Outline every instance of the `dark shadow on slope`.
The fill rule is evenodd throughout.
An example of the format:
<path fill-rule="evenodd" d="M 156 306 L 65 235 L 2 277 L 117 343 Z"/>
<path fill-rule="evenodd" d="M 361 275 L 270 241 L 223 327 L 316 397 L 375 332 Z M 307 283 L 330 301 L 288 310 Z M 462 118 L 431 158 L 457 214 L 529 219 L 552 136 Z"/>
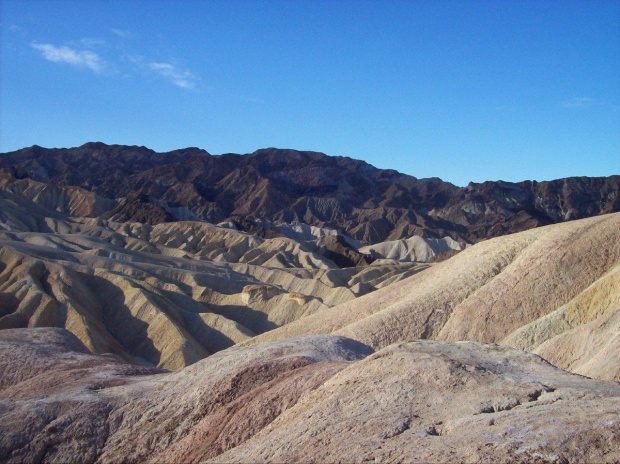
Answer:
<path fill-rule="evenodd" d="M 19 305 L 19 301 L 14 294 L 10 293 L 0 293 L 0 318 L 9 314 L 14 313 Z"/>
<path fill-rule="evenodd" d="M 29 297 L 28 304 L 17 313 L 21 301 L 13 294 L 5 292 L 0 300 L 0 329 L 35 327 L 64 327 L 66 322 L 67 314 L 66 304 L 59 302 L 52 288 L 50 271 L 43 261 L 35 261 L 28 269 L 25 276 L 20 276 L 19 283 L 26 283 L 28 277 L 34 284 L 24 296 Z"/>
<path fill-rule="evenodd" d="M 84 280 L 96 298 L 101 311 L 100 316 L 104 326 L 114 339 L 120 343 L 130 355 L 142 358 L 156 366 L 160 362 L 161 354 L 148 335 L 148 324 L 138 319 L 132 315 L 130 309 L 125 303 L 125 294 L 120 288 L 104 278 L 90 275 L 83 275 Z"/>
<path fill-rule="evenodd" d="M 268 315 L 260 311 L 254 310 L 246 306 L 236 305 L 208 305 L 209 311 L 221 315 L 238 323 L 248 328 L 257 335 L 278 328 L 279 326 L 273 322 L 268 320 Z"/>
<path fill-rule="evenodd" d="M 161 306 L 166 308 L 166 313 L 173 321 L 186 330 L 195 340 L 199 344 L 210 353 L 214 353 L 235 345 L 235 341 L 216 329 L 208 325 L 201 319 L 199 314 L 208 312 L 206 305 L 195 300 L 188 296 L 181 293 L 160 289 L 161 295 L 153 294 L 154 298 L 162 298 Z M 244 324 L 240 322 L 230 320 L 243 326 Z M 254 336 L 251 332 L 247 336 Z"/>

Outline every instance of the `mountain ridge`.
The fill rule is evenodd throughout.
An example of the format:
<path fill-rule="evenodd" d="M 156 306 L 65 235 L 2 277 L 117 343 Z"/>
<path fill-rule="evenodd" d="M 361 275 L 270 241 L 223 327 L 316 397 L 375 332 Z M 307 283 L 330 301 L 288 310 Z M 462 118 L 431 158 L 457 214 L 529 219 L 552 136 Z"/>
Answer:
<path fill-rule="evenodd" d="M 107 145 L 100 142 L 90 142 L 75 148 L 48 149 L 35 146 L 0 155 L 0 168 L 8 169 L 17 176 L 62 185 L 78 186 L 104 197 L 114 199 L 132 197 L 131 207 L 127 208 L 124 220 L 155 224 L 175 219 L 160 209 L 156 202 L 164 202 L 172 208 L 184 207 L 198 219 L 214 223 L 241 218 L 258 219 L 276 223 L 302 222 L 314 226 L 337 229 L 366 244 L 402 239 L 417 235 L 427 238 L 449 237 L 470 243 L 531 228 L 620 210 L 620 176 L 598 177 L 573 177 L 548 181 L 523 181 L 518 183 L 491 181 L 459 187 L 435 177 L 421 179 L 391 170 L 378 169 L 364 161 L 309 151 L 267 148 L 243 155 L 230 153 L 215 155 L 195 147 L 159 153 L 142 146 Z"/>

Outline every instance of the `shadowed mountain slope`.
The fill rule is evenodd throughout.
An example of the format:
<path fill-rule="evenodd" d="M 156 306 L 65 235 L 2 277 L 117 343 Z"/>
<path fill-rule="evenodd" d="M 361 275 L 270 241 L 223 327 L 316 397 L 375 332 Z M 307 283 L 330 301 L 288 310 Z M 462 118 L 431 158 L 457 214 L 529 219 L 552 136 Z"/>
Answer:
<path fill-rule="evenodd" d="M 362 161 L 313 152 L 268 148 L 246 155 L 229 154 L 213 156 L 203 150 L 191 148 L 165 153 L 156 153 L 144 147 L 137 147 L 88 143 L 80 147 L 67 149 L 47 149 L 36 146 L 0 155 L 0 167 L 12 170 L 15 175 L 60 185 L 78 186 L 109 199 L 124 199 L 115 220 L 155 224 L 176 219 L 199 219 L 217 223 L 231 218 L 256 219 L 278 223 L 302 222 L 310 225 L 338 229 L 366 244 L 409 238 L 413 235 L 435 238 L 449 237 L 471 243 L 486 238 L 516 232 L 543 225 L 605 213 L 620 211 L 620 175 L 604 178 L 572 178 L 546 182 L 487 182 L 460 188 L 436 178 L 418 179 L 390 170 L 380 170 Z"/>

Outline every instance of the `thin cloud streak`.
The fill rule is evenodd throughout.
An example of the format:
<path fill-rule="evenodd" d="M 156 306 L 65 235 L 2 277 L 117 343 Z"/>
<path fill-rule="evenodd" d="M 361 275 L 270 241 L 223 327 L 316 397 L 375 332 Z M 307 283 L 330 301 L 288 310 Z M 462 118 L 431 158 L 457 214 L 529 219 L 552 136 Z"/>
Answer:
<path fill-rule="evenodd" d="M 107 74 L 114 73 L 114 67 L 102 59 L 98 54 L 91 50 L 83 49 L 87 48 L 105 45 L 105 40 L 94 38 L 83 38 L 76 42 L 58 46 L 53 44 L 32 42 L 31 47 L 39 51 L 44 59 L 57 63 L 65 63 L 75 67 L 88 69 L 99 74 Z M 188 90 L 197 90 L 197 84 L 200 78 L 188 70 L 180 69 L 171 63 L 165 62 L 147 61 L 142 55 L 126 55 L 125 58 L 137 68 L 133 71 L 141 71 L 151 73 L 155 73 L 177 87 Z"/>
<path fill-rule="evenodd" d="M 106 66 L 105 62 L 95 53 L 91 51 L 79 51 L 66 46 L 56 46 L 52 44 L 46 44 L 32 43 L 31 47 L 41 52 L 42 56 L 49 61 L 59 63 L 66 63 L 76 67 L 85 68 L 97 73 L 101 73 L 105 70 Z"/>
<path fill-rule="evenodd" d="M 175 68 L 172 64 L 160 62 L 149 62 L 149 68 L 168 80 L 173 84 L 184 89 L 195 90 L 197 77 L 192 73 L 188 71 L 181 71 Z"/>

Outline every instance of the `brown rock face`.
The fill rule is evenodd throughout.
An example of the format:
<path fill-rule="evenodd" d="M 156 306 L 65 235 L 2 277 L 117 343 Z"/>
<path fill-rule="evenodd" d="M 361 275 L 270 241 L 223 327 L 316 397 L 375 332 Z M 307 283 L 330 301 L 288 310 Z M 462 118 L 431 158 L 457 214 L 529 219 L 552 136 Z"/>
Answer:
<path fill-rule="evenodd" d="M 147 222 L 153 224 L 170 220 L 170 211 L 152 202 L 152 198 L 173 208 L 185 208 L 196 218 L 216 223 L 233 217 L 254 218 L 275 222 L 301 222 L 316 226 L 336 228 L 367 244 L 399 239 L 417 235 L 435 238 L 449 236 L 469 242 L 520 231 L 539 226 L 620 210 L 620 176 L 605 178 L 572 178 L 546 182 L 487 182 L 460 188 L 436 178 L 418 179 L 390 170 L 379 170 L 362 161 L 310 152 L 269 148 L 246 155 L 227 154 L 215 157 L 202 150 L 190 148 L 167 153 L 156 153 L 146 148 L 90 143 L 69 149 L 45 149 L 37 146 L 0 155 L 0 167 L 9 168 L 19 177 L 25 176 L 54 184 L 78 186 L 108 198 L 117 199 L 138 195 L 147 201 L 131 201 L 120 211 L 119 220 Z"/>
<path fill-rule="evenodd" d="M 359 252 L 352 247 L 339 235 L 332 235 L 322 237 L 318 240 L 317 247 L 314 251 L 332 261 L 341 268 L 345 268 L 359 266 L 364 266 L 373 262 L 374 258 Z"/>
<path fill-rule="evenodd" d="M 116 222 L 138 222 L 146 224 L 154 225 L 166 222 L 173 222 L 177 219 L 167 211 L 163 207 L 152 202 L 147 195 L 141 194 L 131 194 L 126 198 L 121 200 L 116 208 L 115 208 L 108 213 Z"/>

